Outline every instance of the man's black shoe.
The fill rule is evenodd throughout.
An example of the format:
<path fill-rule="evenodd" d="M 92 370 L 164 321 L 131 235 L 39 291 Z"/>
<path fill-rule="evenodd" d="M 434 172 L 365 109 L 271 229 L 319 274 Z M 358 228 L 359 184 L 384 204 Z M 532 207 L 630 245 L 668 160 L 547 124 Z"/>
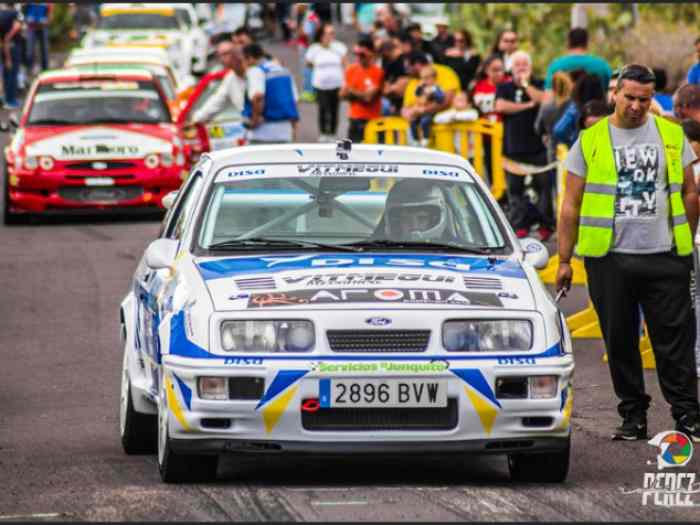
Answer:
<path fill-rule="evenodd" d="M 615 429 L 615 433 L 611 436 L 613 440 L 637 440 L 648 439 L 647 432 L 647 425 L 645 417 L 642 419 L 638 417 L 625 417 L 622 424 Z"/>
<path fill-rule="evenodd" d="M 694 443 L 700 443 L 700 422 L 697 416 L 694 417 L 686 414 L 677 420 L 675 430 L 686 434 Z"/>

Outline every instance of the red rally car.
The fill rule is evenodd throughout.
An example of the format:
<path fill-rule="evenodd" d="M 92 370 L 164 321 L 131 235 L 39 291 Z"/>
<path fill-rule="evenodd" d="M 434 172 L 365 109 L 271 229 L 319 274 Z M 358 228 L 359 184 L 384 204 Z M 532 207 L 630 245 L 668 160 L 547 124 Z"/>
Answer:
<path fill-rule="evenodd" d="M 33 84 L 11 143 L 5 149 L 5 223 L 24 212 L 44 212 L 48 210 L 162 207 L 162 198 L 171 191 L 178 189 L 186 172 L 187 156 L 184 150 L 180 129 L 173 123 L 166 98 L 157 80 L 147 70 L 134 68 L 92 72 L 81 69 L 68 69 L 45 72 Z"/>

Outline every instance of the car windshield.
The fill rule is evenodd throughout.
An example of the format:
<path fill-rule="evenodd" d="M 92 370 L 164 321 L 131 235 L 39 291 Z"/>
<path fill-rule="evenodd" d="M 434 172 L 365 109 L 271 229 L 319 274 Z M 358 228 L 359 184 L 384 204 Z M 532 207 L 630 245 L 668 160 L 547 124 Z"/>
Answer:
<path fill-rule="evenodd" d="M 27 125 L 64 125 L 110 123 L 141 123 L 145 124 L 171 122 L 171 118 L 168 110 L 152 81 L 92 80 L 87 81 L 71 81 L 50 83 L 40 85 L 33 100 L 30 114 L 27 121 Z"/>
<path fill-rule="evenodd" d="M 106 61 L 98 61 L 92 62 L 86 61 L 68 65 L 90 71 L 90 69 L 97 70 L 108 70 L 111 68 L 143 68 L 150 72 L 158 81 L 164 93 L 165 97 L 169 100 L 173 100 L 177 95 L 175 86 L 166 68 L 162 65 L 138 62 L 120 61 L 116 60 L 112 62 Z"/>
<path fill-rule="evenodd" d="M 162 30 L 176 30 L 180 29 L 179 21 L 175 16 L 162 13 L 153 13 L 125 12 L 123 13 L 116 13 L 100 18 L 97 24 L 97 28 L 105 30 L 145 30 L 149 29 Z"/>
<path fill-rule="evenodd" d="M 335 248 L 359 251 L 373 249 L 420 249 L 485 253 L 505 253 L 510 247 L 492 207 L 470 175 L 458 168 L 449 167 L 450 175 L 427 177 L 420 174 L 437 172 L 436 167 L 389 164 L 355 164 L 364 174 L 342 176 L 325 171 L 339 166 L 348 170 L 348 164 L 308 164 L 295 166 L 286 165 L 238 167 L 223 170 L 217 176 L 209 193 L 196 234 L 196 251 L 312 248 Z M 391 174 L 404 172 L 407 176 L 391 176 Z M 380 170 L 388 170 L 385 174 L 378 176 Z"/>

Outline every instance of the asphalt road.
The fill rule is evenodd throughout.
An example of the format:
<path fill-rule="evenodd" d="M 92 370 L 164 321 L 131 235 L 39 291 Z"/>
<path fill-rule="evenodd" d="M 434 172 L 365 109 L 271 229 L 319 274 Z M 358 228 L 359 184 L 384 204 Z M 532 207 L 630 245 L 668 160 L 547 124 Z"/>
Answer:
<path fill-rule="evenodd" d="M 504 457 L 436 458 L 418 455 L 400 459 L 288 459 L 276 457 L 240 462 L 229 456 L 222 461 L 217 482 L 176 486 L 161 484 L 153 456 L 128 456 L 123 453 L 118 438 L 119 381 L 122 353 L 118 331 L 118 308 L 141 253 L 158 232 L 158 221 L 90 218 L 0 228 L 0 482 L 0 521 L 16 519 L 58 520 L 401 521 L 525 520 L 530 521 L 589 520 L 616 521 L 699 520 L 700 508 L 642 506 L 641 489 L 645 472 L 656 472 L 655 449 L 644 442 L 610 442 L 609 435 L 618 418 L 600 340 L 578 340 L 575 345 L 576 365 L 572 464 L 568 482 L 553 487 L 510 483 Z M 653 402 L 650 414 L 650 434 L 670 429 L 672 421 L 652 370 L 645 375 Z M 302 140 L 316 140 L 315 105 L 302 105 Z M 585 289 L 579 288 L 562 302 L 567 314 L 582 309 L 586 300 Z M 270 50 L 285 61 L 295 62 L 293 49 L 270 45 Z M 700 460 L 697 456 L 683 472 L 697 472 Z"/>

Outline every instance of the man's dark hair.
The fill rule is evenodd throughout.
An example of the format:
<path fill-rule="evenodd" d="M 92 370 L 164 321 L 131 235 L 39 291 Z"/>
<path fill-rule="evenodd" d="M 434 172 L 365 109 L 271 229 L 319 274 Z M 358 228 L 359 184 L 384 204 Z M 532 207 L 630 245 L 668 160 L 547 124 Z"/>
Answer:
<path fill-rule="evenodd" d="M 700 44 L 700 37 L 699 37 L 695 39 L 694 45 L 698 46 L 696 45 Z"/>
<path fill-rule="evenodd" d="M 676 93 L 674 102 L 676 106 L 695 109 L 700 109 L 700 85 L 694 84 L 686 84 L 679 89 Z"/>
<path fill-rule="evenodd" d="M 590 100 L 584 104 L 579 117 L 578 123 L 578 127 L 580 130 L 584 129 L 585 120 L 589 117 L 598 117 L 596 116 L 605 117 L 611 113 L 609 105 L 604 100 L 594 99 L 595 100 Z"/>
<path fill-rule="evenodd" d="M 360 38 L 356 43 L 357 46 L 362 47 L 374 53 L 375 49 L 372 39 L 368 38 Z"/>
<path fill-rule="evenodd" d="M 398 38 L 400 42 L 405 43 L 413 43 L 413 41 L 408 31 L 404 30 L 399 33 L 397 38 Z"/>
<path fill-rule="evenodd" d="M 234 36 L 246 35 L 252 39 L 254 40 L 252 34 L 250 30 L 247 26 L 244 25 L 237 28 L 233 33 Z"/>
<path fill-rule="evenodd" d="M 569 49 L 580 48 L 587 48 L 588 44 L 588 33 L 586 29 L 578 27 L 570 30 L 567 37 L 568 47 Z"/>
<path fill-rule="evenodd" d="M 651 84 L 655 83 L 655 76 L 652 70 L 646 66 L 638 64 L 628 64 L 622 68 L 617 78 L 617 89 L 620 89 L 624 80 L 631 80 L 643 84 Z"/>
<path fill-rule="evenodd" d="M 263 49 L 259 44 L 255 43 L 251 43 L 243 47 L 242 52 L 244 57 L 249 58 L 256 60 L 260 59 L 265 57 L 265 53 Z"/>
<path fill-rule="evenodd" d="M 426 54 L 420 51 L 415 50 L 408 54 L 407 58 L 406 58 L 409 65 L 412 66 L 417 64 L 421 64 L 425 65 L 430 63 L 430 62 Z"/>
<path fill-rule="evenodd" d="M 596 75 L 585 74 L 576 81 L 572 91 L 571 98 L 579 109 L 580 111 L 587 102 L 594 100 L 605 100 L 605 92 L 601 83 L 600 77 Z"/>
<path fill-rule="evenodd" d="M 665 69 L 661 68 L 653 68 L 653 72 L 655 76 L 655 91 L 659 92 L 663 92 L 666 88 L 667 84 L 667 74 Z"/>
<path fill-rule="evenodd" d="M 409 33 L 413 31 L 421 31 L 422 33 L 422 28 L 420 24 L 415 22 L 413 22 L 408 24 L 405 28 L 406 33 Z"/>
<path fill-rule="evenodd" d="M 215 47 L 220 43 L 226 41 L 231 41 L 234 33 L 228 32 L 221 32 L 215 34 L 210 37 L 210 41 L 211 45 Z"/>
<path fill-rule="evenodd" d="M 682 127 L 685 135 L 689 141 L 700 142 L 700 122 L 692 119 L 685 119 L 682 123 Z"/>

